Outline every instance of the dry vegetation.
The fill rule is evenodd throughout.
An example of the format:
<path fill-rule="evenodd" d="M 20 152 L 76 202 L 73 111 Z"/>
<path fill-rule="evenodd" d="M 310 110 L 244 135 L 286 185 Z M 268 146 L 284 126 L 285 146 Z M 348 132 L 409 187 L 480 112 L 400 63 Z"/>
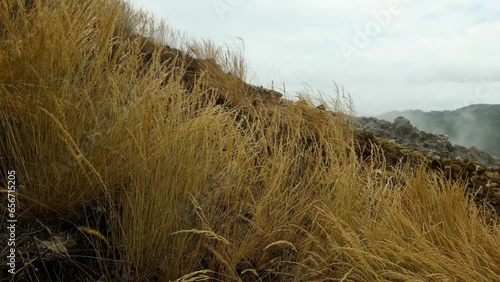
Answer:
<path fill-rule="evenodd" d="M 28 280 L 79 281 L 306 281 L 500 281 L 500 230 L 496 224 L 487 224 L 478 207 L 464 195 L 462 184 L 449 181 L 425 169 L 402 164 L 389 172 L 384 169 L 382 154 L 373 150 L 371 162 L 363 162 L 356 156 L 354 133 L 343 121 L 344 115 L 331 116 L 328 112 L 315 108 L 308 98 L 297 102 L 255 97 L 240 79 L 244 74 L 244 65 L 240 57 L 205 44 L 186 44 L 192 55 L 203 59 L 200 73 L 190 72 L 184 56 L 176 55 L 162 61 L 163 52 L 136 34 L 164 33 L 148 16 L 132 10 L 119 1 L 63 0 L 34 1 L 34 7 L 25 8 L 25 1 L 1 0 L 0 5 L 0 167 L 3 186 L 6 170 L 16 169 L 20 185 L 18 189 L 19 221 L 79 238 L 76 248 L 92 250 L 83 257 L 68 251 L 69 257 L 56 253 L 56 263 L 35 255 L 30 260 L 19 251 L 18 277 Z M 6 221 L 5 192 L 2 188 L 2 231 Z M 151 52 L 145 64 L 145 43 Z M 6 250 L 2 239 L 2 262 Z"/>

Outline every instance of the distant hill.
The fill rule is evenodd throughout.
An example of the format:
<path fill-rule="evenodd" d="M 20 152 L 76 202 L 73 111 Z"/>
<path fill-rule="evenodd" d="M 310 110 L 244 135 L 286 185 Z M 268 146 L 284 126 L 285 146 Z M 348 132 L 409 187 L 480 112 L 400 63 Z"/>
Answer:
<path fill-rule="evenodd" d="M 448 136 L 451 142 L 468 147 L 475 147 L 479 149 L 495 155 L 500 156 L 500 105 L 477 104 L 451 111 L 434 111 L 426 112 L 419 110 L 393 111 L 377 116 L 379 118 L 392 121 L 398 116 L 402 116 L 410 120 L 412 124 L 421 130 L 431 133 L 444 134 Z"/>

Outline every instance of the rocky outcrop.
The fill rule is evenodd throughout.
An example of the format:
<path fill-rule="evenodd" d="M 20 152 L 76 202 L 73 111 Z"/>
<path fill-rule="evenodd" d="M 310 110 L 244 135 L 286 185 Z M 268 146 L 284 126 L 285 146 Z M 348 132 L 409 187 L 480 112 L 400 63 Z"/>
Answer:
<path fill-rule="evenodd" d="M 500 122 L 500 105 L 490 104 L 476 104 L 450 111 L 434 111 L 426 112 L 419 110 L 395 111 L 389 112 L 376 117 L 390 121 L 400 116 L 405 117 L 421 130 L 433 133 L 444 134 L 448 136 L 451 142 L 462 145 L 467 147 L 474 146 L 478 149 L 500 157 Z"/>
<path fill-rule="evenodd" d="M 421 152 L 432 158 L 437 159 L 449 157 L 453 155 L 454 149 L 447 137 L 443 135 L 437 135 L 418 130 L 417 128 L 412 125 L 408 119 L 401 117 L 396 118 L 393 123 L 375 118 L 371 117 L 359 117 L 354 124 L 356 128 L 363 130 L 367 130 L 371 132 L 378 138 L 392 139 L 402 148 Z"/>
<path fill-rule="evenodd" d="M 458 158 L 466 159 L 470 159 L 482 164 L 489 166 L 500 166 L 500 158 L 480 150 L 473 146 L 474 147 L 467 148 L 463 146 L 454 144 L 456 145 L 453 145 L 454 149 L 456 150 L 454 156 Z"/>
<path fill-rule="evenodd" d="M 392 139 L 403 148 L 418 151 L 427 155 L 432 159 L 454 158 L 460 160 L 470 160 L 478 164 L 495 167 L 500 167 L 500 159 L 488 153 L 481 151 L 474 147 L 469 148 L 451 143 L 448 136 L 441 134 L 434 134 L 422 131 L 412 125 L 410 121 L 403 117 L 397 117 L 392 123 L 387 121 L 371 117 L 360 117 L 356 119 L 355 127 L 361 130 L 367 130 L 373 133 L 376 137 Z"/>
<path fill-rule="evenodd" d="M 453 145 L 445 135 L 433 134 L 418 130 L 406 118 L 398 117 L 392 123 L 387 121 L 369 117 L 359 117 L 353 125 L 357 128 L 356 139 L 359 145 L 358 154 L 363 159 L 371 158 L 373 145 L 381 149 L 389 168 L 401 162 L 409 162 L 414 166 L 425 161 L 429 168 L 443 173 L 447 178 L 465 182 L 471 194 L 475 195 L 475 201 L 479 204 L 485 203 L 491 205 L 499 216 L 500 214 L 500 159 L 474 147 L 468 148 L 458 145 Z"/>

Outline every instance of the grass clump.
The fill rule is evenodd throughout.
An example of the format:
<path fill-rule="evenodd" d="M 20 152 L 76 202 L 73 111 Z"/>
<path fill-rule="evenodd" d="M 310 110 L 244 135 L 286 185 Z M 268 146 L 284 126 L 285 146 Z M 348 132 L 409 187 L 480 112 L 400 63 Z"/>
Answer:
<path fill-rule="evenodd" d="M 162 36 L 153 20 L 119 1 L 28 1 L 2 0 L 0 12 L 0 167 L 3 182 L 7 170 L 16 169 L 18 176 L 19 221 L 51 223 L 59 232 L 80 226 L 73 234 L 94 250 L 91 260 L 82 260 L 68 251 L 71 261 L 80 270 L 59 279 L 84 279 L 154 281 L 486 281 L 500 280 L 500 230 L 496 224 L 486 224 L 480 209 L 465 196 L 463 184 L 449 181 L 421 166 L 401 165 L 386 171 L 381 152 L 373 151 L 370 163 L 357 157 L 355 133 L 344 121 L 349 118 L 349 110 L 334 115 L 314 107 L 311 99 L 304 98 L 298 102 L 259 96 L 242 79 L 245 73 L 243 59 L 207 44 L 187 44 L 184 52 L 171 48 L 160 47 L 141 35 L 156 30 L 156 36 Z M 49 264 L 46 275 L 53 275 L 58 264 Z M 2 210 L 6 201 L 2 192 Z"/>

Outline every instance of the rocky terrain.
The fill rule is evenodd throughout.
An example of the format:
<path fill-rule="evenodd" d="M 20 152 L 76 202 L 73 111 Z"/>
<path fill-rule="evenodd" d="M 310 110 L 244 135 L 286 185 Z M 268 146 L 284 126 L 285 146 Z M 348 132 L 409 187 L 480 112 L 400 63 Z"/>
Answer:
<path fill-rule="evenodd" d="M 426 112 L 419 110 L 394 111 L 383 114 L 377 117 L 385 120 L 392 121 L 399 116 L 407 118 L 414 125 L 421 130 L 428 132 L 447 135 L 452 143 L 468 147 L 474 146 L 478 149 L 500 157 L 500 105 L 477 104 L 479 105 L 472 105 L 451 111 L 434 111 Z M 459 150 L 463 151 L 463 147 Z"/>
<path fill-rule="evenodd" d="M 391 122 L 384 120 L 371 117 L 362 117 L 358 118 L 355 126 L 360 129 L 365 129 L 373 132 L 376 137 L 381 138 L 386 138 L 395 140 L 399 145 L 407 149 L 419 151 L 427 155 L 432 159 L 449 158 L 455 158 L 461 160 L 470 160 L 479 164 L 496 167 L 500 167 L 500 158 L 480 150 L 475 147 L 466 148 L 466 147 L 452 143 L 449 137 L 443 134 L 435 134 L 422 131 L 413 125 L 409 119 L 400 116 L 396 118 Z"/>
<path fill-rule="evenodd" d="M 468 184 L 471 193 L 475 193 L 477 203 L 490 203 L 499 215 L 500 213 L 500 159 L 474 147 L 468 148 L 451 143 L 447 136 L 440 134 L 434 134 L 421 131 L 411 124 L 409 120 L 403 117 L 398 117 L 392 122 L 370 117 L 360 117 L 355 120 L 354 125 L 357 130 L 357 140 L 366 147 L 365 152 L 361 152 L 361 156 L 369 157 L 371 147 L 375 145 L 383 149 L 385 157 L 389 166 L 394 165 L 401 161 L 409 161 L 416 164 L 422 161 L 427 162 L 430 169 L 439 170 L 452 179 L 464 181 Z"/>

